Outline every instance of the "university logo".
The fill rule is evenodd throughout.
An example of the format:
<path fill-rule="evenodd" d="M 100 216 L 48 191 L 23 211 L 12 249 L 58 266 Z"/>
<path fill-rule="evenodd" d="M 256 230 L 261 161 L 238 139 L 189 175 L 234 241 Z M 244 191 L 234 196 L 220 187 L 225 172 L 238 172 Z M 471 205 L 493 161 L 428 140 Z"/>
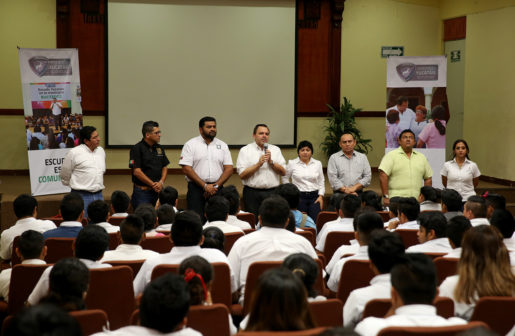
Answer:
<path fill-rule="evenodd" d="M 438 81 L 438 64 L 421 64 L 417 65 L 413 63 L 403 63 L 396 66 L 397 74 L 406 82 L 411 81 Z"/>
<path fill-rule="evenodd" d="M 72 74 L 71 60 L 69 58 L 61 59 L 50 59 L 43 56 L 34 56 L 28 60 L 29 65 L 31 69 L 38 77 L 49 76 L 66 76 Z"/>

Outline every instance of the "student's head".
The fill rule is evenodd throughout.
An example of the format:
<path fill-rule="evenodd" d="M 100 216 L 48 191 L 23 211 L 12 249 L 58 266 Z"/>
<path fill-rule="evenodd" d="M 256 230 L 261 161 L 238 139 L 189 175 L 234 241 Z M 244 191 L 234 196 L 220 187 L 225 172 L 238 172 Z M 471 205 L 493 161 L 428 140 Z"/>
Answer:
<path fill-rule="evenodd" d="M 420 205 L 417 200 L 413 197 L 403 197 L 399 200 L 398 213 L 398 217 L 402 223 L 416 220 L 419 215 L 420 211 Z"/>
<path fill-rule="evenodd" d="M 66 258 L 60 260 L 53 266 L 49 276 L 49 294 L 45 302 L 51 302 L 68 311 L 80 310 L 85 308 L 84 298 L 88 289 L 90 277 L 89 269 L 77 258 Z"/>
<path fill-rule="evenodd" d="M 296 220 L 294 215 L 293 212 L 290 211 L 288 218 L 288 223 L 286 227 L 284 228 L 287 230 L 294 233 L 296 232 Z"/>
<path fill-rule="evenodd" d="M 470 222 L 466 217 L 462 216 L 455 216 L 449 220 L 446 229 L 446 235 L 448 238 L 450 243 L 453 248 L 457 248 L 461 247 L 461 243 L 464 235 L 472 226 Z"/>
<path fill-rule="evenodd" d="M 277 187 L 275 191 L 275 193 L 284 198 L 288 203 L 290 209 L 297 209 L 300 199 L 300 191 L 297 186 L 291 183 L 285 183 L 287 184 L 282 184 Z"/>
<path fill-rule="evenodd" d="M 487 213 L 487 209 L 485 201 L 485 199 L 480 196 L 470 196 L 467 200 L 464 206 L 464 216 L 468 218 L 468 219 L 479 218 L 486 218 Z"/>
<path fill-rule="evenodd" d="M 500 232 L 504 238 L 511 238 L 515 230 L 515 223 L 514 218 L 510 211 L 503 209 L 496 209 L 493 213 L 490 219 L 490 224 L 496 227 Z"/>
<path fill-rule="evenodd" d="M 447 221 L 444 215 L 440 212 L 430 211 L 432 212 L 427 212 L 421 213 L 417 221 L 419 225 L 419 229 L 417 233 L 417 236 L 420 243 L 424 243 L 430 240 L 440 238 L 446 237 Z"/>
<path fill-rule="evenodd" d="M 200 217 L 198 214 L 192 211 L 184 211 L 176 215 L 175 221 L 171 228 L 171 238 L 175 246 L 195 246 L 200 244 L 202 239 L 202 225 Z"/>
<path fill-rule="evenodd" d="M 392 267 L 401 261 L 404 256 L 405 251 L 405 247 L 401 238 L 400 235 L 384 230 L 375 230 L 370 233 L 370 237 L 368 243 L 368 253 L 370 260 L 380 274 L 390 273 Z"/>
<path fill-rule="evenodd" d="M 341 202 L 345 194 L 341 193 L 336 193 L 338 194 L 334 194 L 330 201 L 332 202 L 332 205 L 337 213 L 339 214 L 339 213 Z"/>
<path fill-rule="evenodd" d="M 126 213 L 129 207 L 130 202 L 130 198 L 129 197 L 124 191 L 117 190 L 112 193 L 111 198 L 111 205 L 113 209 L 114 213 Z"/>
<path fill-rule="evenodd" d="M 143 203 L 138 206 L 134 212 L 134 214 L 142 218 L 142 219 L 144 223 L 144 231 L 147 232 L 153 230 L 157 222 L 157 215 L 156 211 L 152 205 L 147 203 Z"/>
<path fill-rule="evenodd" d="M 340 217 L 351 218 L 353 218 L 356 211 L 357 210 L 361 207 L 361 201 L 359 197 L 351 194 L 347 194 L 345 195 L 344 195 L 340 203 L 340 207 L 339 209 L 340 213 Z"/>
<path fill-rule="evenodd" d="M 176 204 L 178 197 L 178 192 L 174 187 L 170 186 L 167 186 L 163 188 L 159 194 L 159 204 L 161 205 L 168 204 L 172 206 L 176 206 Z"/>
<path fill-rule="evenodd" d="M 287 201 L 283 198 L 279 196 L 271 196 L 264 200 L 259 208 L 259 217 L 261 225 L 262 226 L 278 228 L 284 228 L 288 219 L 290 211 Z"/>
<path fill-rule="evenodd" d="M 205 209 L 205 213 L 206 217 L 209 222 L 220 221 L 226 221 L 229 213 L 229 203 L 224 197 L 216 195 L 208 199 L 206 203 Z"/>
<path fill-rule="evenodd" d="M 377 211 L 382 211 L 381 198 L 375 191 L 371 190 L 366 190 L 368 191 L 364 191 L 361 195 L 361 198 L 362 206 L 368 206 L 372 207 Z"/>
<path fill-rule="evenodd" d="M 192 256 L 183 260 L 179 266 L 179 274 L 183 276 L 187 284 L 190 295 L 190 305 L 200 305 L 210 301 L 209 294 L 214 274 L 213 266 L 204 258 L 200 256 Z"/>
<path fill-rule="evenodd" d="M 225 243 L 225 236 L 222 230 L 215 226 L 211 226 L 203 229 L 202 234 L 204 238 L 201 248 L 212 248 L 217 249 L 225 253 L 224 245 Z"/>
<path fill-rule="evenodd" d="M 168 204 L 162 204 L 164 205 L 160 205 L 156 212 L 157 216 L 158 223 L 159 225 L 168 224 L 173 224 L 173 223 L 175 219 L 176 213 L 172 205 Z"/>
<path fill-rule="evenodd" d="M 43 255 L 44 250 L 46 254 L 46 248 L 44 242 L 44 238 L 42 233 L 32 230 L 28 230 L 23 232 L 18 240 L 18 244 L 17 251 L 21 256 L 22 260 L 33 259 L 40 259 Z"/>
<path fill-rule="evenodd" d="M 128 244 L 135 245 L 139 244 L 144 232 L 144 225 L 143 221 L 140 216 L 133 215 L 129 215 L 125 218 L 124 218 L 120 224 L 120 230 L 121 238 L 124 244 Z"/>
<path fill-rule="evenodd" d="M 108 221 L 107 220 L 107 218 L 109 214 L 109 208 L 108 203 L 102 200 L 95 200 L 89 204 L 87 209 L 88 213 L 87 214 L 91 224 L 95 224 Z"/>
<path fill-rule="evenodd" d="M 429 201 L 437 203 L 440 202 L 440 191 L 437 189 L 430 186 L 422 186 L 420 190 L 419 201 L 421 202 L 425 201 Z"/>
<path fill-rule="evenodd" d="M 291 331 L 308 329 L 314 327 L 314 322 L 308 305 L 306 289 L 298 277 L 293 274 L 290 270 L 281 267 L 266 271 L 260 276 L 251 298 L 249 319 L 246 331 Z"/>
<path fill-rule="evenodd" d="M 239 194 L 235 186 L 233 185 L 224 186 L 224 188 L 218 193 L 229 201 L 229 214 L 231 215 L 235 215 L 238 213 L 240 206 L 240 199 Z"/>
<path fill-rule="evenodd" d="M 398 111 L 395 109 L 390 109 L 387 114 L 387 116 L 386 118 L 389 124 L 394 124 L 400 121 L 399 115 L 399 111 Z"/>
<path fill-rule="evenodd" d="M 375 230 L 384 230 L 384 224 L 381 216 L 374 211 L 365 211 L 358 216 L 355 222 L 354 227 L 357 234 L 357 238 L 361 245 L 368 245 L 370 238 L 370 234 Z"/>
<path fill-rule="evenodd" d="M 399 206 L 401 198 L 402 197 L 397 196 L 393 196 L 395 197 L 390 198 L 389 207 L 389 213 L 391 218 L 397 217 L 398 215 Z"/>
<path fill-rule="evenodd" d="M 494 210 L 499 209 L 505 209 L 506 207 L 506 201 L 505 197 L 499 194 L 491 193 L 487 193 L 484 197 L 487 209 L 487 218 L 490 218 L 492 215 Z"/>
<path fill-rule="evenodd" d="M 317 262 L 313 258 L 308 255 L 304 253 L 296 253 L 288 256 L 283 262 L 282 266 L 289 270 L 300 279 L 303 283 L 305 287 L 309 297 L 316 297 L 316 292 L 313 287 L 316 281 L 319 271 Z"/>
<path fill-rule="evenodd" d="M 109 236 L 105 229 L 100 226 L 96 225 L 88 225 L 81 230 L 77 236 L 75 242 L 75 257 L 83 259 L 87 259 L 92 261 L 96 261 L 100 259 L 108 248 L 109 244 Z"/>
<path fill-rule="evenodd" d="M 76 221 L 81 219 L 84 208 L 84 203 L 82 198 L 79 193 L 71 192 L 63 197 L 60 206 L 60 213 L 64 221 Z"/>
<path fill-rule="evenodd" d="M 461 211 L 462 203 L 462 198 L 460 194 L 455 190 L 451 189 L 445 189 L 441 191 L 441 196 L 442 212 L 454 212 Z"/>
<path fill-rule="evenodd" d="M 31 217 L 35 215 L 38 204 L 36 199 L 30 195 L 26 194 L 21 194 L 14 200 L 13 205 L 14 213 L 18 219 L 25 217 Z"/>
<path fill-rule="evenodd" d="M 185 319 L 189 310 L 190 303 L 190 295 L 185 281 L 183 277 L 177 274 L 167 273 L 149 283 L 144 290 L 140 305 L 140 324 L 145 327 L 157 330 L 162 333 L 170 333 L 178 329 L 185 323 Z"/>
<path fill-rule="evenodd" d="M 394 266 L 391 271 L 392 297 L 392 302 L 395 308 L 403 305 L 418 304 L 426 304 L 431 305 L 436 295 L 437 286 L 436 269 L 433 262 L 430 257 L 420 253 L 409 253 L 404 256 L 405 261 Z"/>

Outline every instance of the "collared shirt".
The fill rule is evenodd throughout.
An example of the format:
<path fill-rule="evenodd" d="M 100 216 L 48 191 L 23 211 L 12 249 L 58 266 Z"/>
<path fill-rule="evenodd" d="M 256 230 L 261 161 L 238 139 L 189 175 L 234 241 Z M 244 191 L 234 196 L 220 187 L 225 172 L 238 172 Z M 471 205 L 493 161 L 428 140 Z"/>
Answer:
<path fill-rule="evenodd" d="M 470 219 L 470 222 L 473 227 L 481 225 L 490 225 L 490 223 L 488 219 L 486 218 L 472 218 L 474 219 Z"/>
<path fill-rule="evenodd" d="M 136 276 L 133 283 L 134 287 L 134 292 L 136 296 L 143 292 L 144 288 L 150 281 L 152 272 L 155 266 L 162 264 L 173 264 L 178 265 L 186 258 L 197 255 L 203 257 L 210 263 L 219 262 L 227 263 L 231 269 L 231 283 L 232 293 L 237 290 L 235 274 L 225 254 L 217 249 L 207 248 L 202 249 L 197 245 L 195 246 L 174 246 L 169 253 L 159 255 L 155 257 L 147 259 L 143 264 L 140 270 Z"/>
<path fill-rule="evenodd" d="M 456 190 L 462 197 L 462 200 L 465 201 L 471 196 L 476 195 L 473 184 L 473 179 L 479 177 L 481 174 L 476 163 L 465 158 L 465 160 L 461 167 L 458 164 L 455 159 L 445 162 L 440 172 L 441 175 L 447 177 L 447 188 Z"/>
<path fill-rule="evenodd" d="M 238 227 L 243 230 L 249 229 L 253 228 L 252 227 L 248 222 L 240 220 L 234 215 L 228 215 L 227 221 L 227 224 Z"/>
<path fill-rule="evenodd" d="M 301 211 L 297 210 L 291 210 L 291 211 L 294 216 L 296 222 L 296 226 L 297 228 L 301 228 L 301 226 L 304 215 Z M 304 227 L 313 228 L 316 230 L 316 225 L 312 218 L 307 215 L 306 216 L 306 221 L 305 219 Z"/>
<path fill-rule="evenodd" d="M 127 326 L 111 331 L 108 330 L 101 332 L 93 334 L 93 336 L 139 336 L 143 335 L 154 336 L 203 336 L 200 332 L 188 327 L 175 331 L 168 333 L 162 333 L 154 329 L 149 328 L 142 326 Z"/>
<path fill-rule="evenodd" d="M 91 151 L 84 143 L 71 149 L 65 156 L 61 169 L 60 176 L 62 184 L 71 187 L 72 189 L 93 192 L 97 192 L 104 189 L 103 176 L 106 170 L 105 157 L 105 153 L 102 147 L 98 147 Z"/>
<path fill-rule="evenodd" d="M 419 229 L 419 225 L 417 221 L 415 220 L 413 221 L 409 221 L 405 223 L 399 224 L 396 229 L 414 229 L 418 230 Z"/>
<path fill-rule="evenodd" d="M 94 225 L 97 225 L 103 228 L 108 232 L 106 233 L 113 233 L 118 232 L 120 231 L 120 227 L 115 225 L 113 225 L 107 222 L 102 222 L 98 223 L 94 223 Z M 91 222 L 90 224 L 92 224 Z"/>
<path fill-rule="evenodd" d="M 421 244 L 413 245 L 406 249 L 406 253 L 448 253 L 452 251 L 452 248 L 447 237 L 442 238 L 436 238 L 425 242 Z"/>
<path fill-rule="evenodd" d="M 280 183 L 280 177 L 266 161 L 256 172 L 246 179 L 242 179 L 242 184 L 249 187 L 263 189 L 276 188 Z M 239 152 L 236 165 L 237 167 L 238 174 L 241 174 L 244 170 L 257 163 L 262 155 L 264 155 L 264 150 L 254 142 L 241 148 Z M 271 154 L 271 159 L 274 163 L 285 167 L 286 162 L 279 147 L 269 144 L 268 145 L 268 149 Z"/>
<path fill-rule="evenodd" d="M 7 268 L 0 273 L 0 298 L 4 298 L 2 299 L 6 302 L 8 302 L 9 290 L 10 282 L 11 278 L 12 268 Z M 43 265 L 47 263 L 43 260 L 39 259 L 28 259 L 22 261 L 21 264 L 25 265 L 29 264 L 34 265 Z"/>
<path fill-rule="evenodd" d="M 327 283 L 327 287 L 333 292 L 337 292 L 341 276 L 342 271 L 345 263 L 350 260 L 369 260 L 368 251 L 368 245 L 364 245 L 359 247 L 358 251 L 355 255 L 345 258 L 340 259 L 335 265 Z"/>
<path fill-rule="evenodd" d="M 354 150 L 350 158 L 345 155 L 342 150 L 331 155 L 328 162 L 327 171 L 329 182 L 333 190 L 337 190 L 343 187 L 350 187 L 358 183 L 366 187 L 370 185 L 371 177 L 371 168 L 366 155 L 358 152 Z"/>
<path fill-rule="evenodd" d="M 128 216 L 128 213 L 126 212 L 124 213 L 115 213 L 111 215 L 111 217 L 118 218 L 124 218 Z"/>
<path fill-rule="evenodd" d="M 388 177 L 389 197 L 399 196 L 406 197 L 418 197 L 420 193 L 420 189 L 423 184 L 423 180 L 432 177 L 433 172 L 425 156 L 413 149 L 409 158 L 402 148 L 400 147 L 387 153 L 380 162 L 379 170 L 383 171 Z"/>
<path fill-rule="evenodd" d="M 426 148 L 445 148 L 445 134 L 442 135 L 436 127 L 435 122 L 429 122 L 424 128 L 420 134 L 419 133 L 418 139 L 423 141 L 426 145 Z M 440 120 L 440 122 L 445 129 L 446 124 L 446 120 Z"/>
<path fill-rule="evenodd" d="M 147 144 L 144 140 L 142 140 L 130 149 L 130 160 L 129 167 L 133 169 L 140 168 L 147 177 L 154 182 L 160 181 L 162 174 L 162 168 L 168 166 L 169 161 L 162 146 L 158 144 L 155 144 L 151 146 Z M 132 182 L 138 185 L 145 186 L 146 184 L 141 181 L 133 174 L 132 177 Z"/>
<path fill-rule="evenodd" d="M 291 182 L 302 192 L 307 192 L 318 191 L 318 195 L 324 196 L 325 192 L 325 181 L 321 162 L 310 157 L 310 161 L 306 164 L 298 158 L 289 161 L 286 167 L 286 175 L 282 177 L 283 183 L 289 183 L 291 177 Z"/>
<path fill-rule="evenodd" d="M 386 115 L 387 115 L 389 110 L 393 109 L 399 111 L 399 117 L 400 121 L 398 125 L 401 130 L 409 129 L 411 125 L 412 121 L 416 120 L 416 115 L 414 111 L 409 108 L 405 108 L 407 109 L 403 112 L 400 112 L 397 107 L 397 104 L 386 111 Z M 386 119 L 386 123 L 388 126 L 388 122 Z"/>
<path fill-rule="evenodd" d="M 224 166 L 233 164 L 229 149 L 226 143 L 215 137 L 208 145 L 203 137 L 200 135 L 186 142 L 182 150 L 179 165 L 184 166 L 191 166 L 195 172 L 203 181 L 210 182 L 216 182 L 222 174 L 224 170 Z M 186 177 L 189 182 L 191 180 Z"/>
<path fill-rule="evenodd" d="M 462 216 L 464 214 L 460 211 L 449 211 L 445 213 L 443 213 L 445 217 L 447 220 L 448 221 L 454 217 L 458 216 Z"/>
<path fill-rule="evenodd" d="M 149 258 L 158 256 L 160 254 L 151 250 L 147 250 L 143 249 L 140 245 L 132 244 L 119 244 L 115 250 L 105 252 L 100 262 L 117 261 L 126 261 L 141 260 L 145 260 Z"/>
<path fill-rule="evenodd" d="M 231 233 L 238 232 L 243 233 L 243 230 L 238 227 L 229 224 L 224 221 L 214 221 L 212 222 L 206 222 L 203 227 L 203 229 L 210 227 L 216 227 L 222 230 L 223 233 Z"/>
<path fill-rule="evenodd" d="M 61 103 L 59 102 L 52 102 L 51 106 L 52 112 L 52 113 L 54 116 L 61 115 L 61 110 L 63 107 Z"/>
<path fill-rule="evenodd" d="M 334 267 L 341 259 L 344 255 L 352 255 L 356 254 L 359 250 L 360 244 L 359 246 L 359 242 L 355 239 L 354 239 L 349 242 L 351 244 L 347 245 L 341 245 L 334 253 L 331 259 L 327 265 L 326 265 L 325 269 L 327 273 L 331 274 L 334 268 Z"/>
<path fill-rule="evenodd" d="M 341 232 L 354 232 L 353 222 L 353 218 L 342 218 L 340 217 L 335 220 L 325 223 L 324 225 L 318 234 L 316 238 L 316 249 L 319 251 L 324 252 L 325 244 L 327 237 L 329 233 L 334 231 Z"/>
<path fill-rule="evenodd" d="M 417 122 L 414 118 L 411 123 L 410 128 L 413 132 L 415 135 L 415 141 L 418 141 L 418 137 L 420 133 L 428 123 L 427 119 L 421 122 Z"/>
<path fill-rule="evenodd" d="M 447 258 L 455 258 L 459 259 L 461 256 L 461 252 L 462 248 L 460 247 L 452 249 L 448 254 L 447 254 L 442 257 Z"/>
<path fill-rule="evenodd" d="M 504 238 L 503 241 L 506 247 L 509 251 L 515 251 L 515 239 L 513 238 Z"/>
<path fill-rule="evenodd" d="M 463 302 L 457 301 L 454 296 L 454 292 L 458 283 L 459 279 L 459 275 L 453 275 L 446 278 L 439 287 L 439 296 L 447 297 L 451 298 L 454 302 L 455 315 L 465 319 L 470 320 L 475 307 L 476 302 L 479 298 L 476 293 L 472 299 L 470 304 Z"/>
<path fill-rule="evenodd" d="M 427 200 L 420 203 L 420 212 L 425 211 L 440 211 L 441 213 L 441 204 Z"/>
<path fill-rule="evenodd" d="M 40 220 L 33 217 L 26 217 L 28 218 L 19 219 L 14 225 L 7 229 L 2 232 L 0 238 L 0 258 L 4 260 L 10 260 L 12 252 L 12 245 L 15 237 L 20 235 L 24 232 L 28 230 L 34 230 L 41 233 L 56 228 L 56 225 L 52 221 L 46 220 Z"/>
<path fill-rule="evenodd" d="M 78 234 L 82 229 L 83 227 L 82 223 L 74 221 L 65 221 L 60 224 L 60 226 L 54 229 L 46 231 L 42 234 L 45 239 L 50 238 L 76 238 Z"/>
<path fill-rule="evenodd" d="M 385 318 L 368 317 L 358 324 L 354 331 L 363 336 L 374 336 L 378 334 L 380 330 L 389 327 L 427 327 L 450 326 L 467 324 L 467 321 L 460 318 L 454 317 L 447 319 L 436 314 L 436 307 L 430 305 L 415 304 L 398 307 L 395 311 L 395 315 Z"/>

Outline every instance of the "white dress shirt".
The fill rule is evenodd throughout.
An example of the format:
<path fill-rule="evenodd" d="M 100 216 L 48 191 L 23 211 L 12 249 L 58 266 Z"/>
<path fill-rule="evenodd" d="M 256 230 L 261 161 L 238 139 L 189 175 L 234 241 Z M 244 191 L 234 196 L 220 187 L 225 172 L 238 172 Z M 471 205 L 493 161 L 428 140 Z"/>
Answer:
<path fill-rule="evenodd" d="M 108 232 L 106 233 L 115 233 L 120 231 L 120 227 L 119 226 L 113 225 L 107 222 L 101 222 L 99 223 L 95 223 L 92 225 L 97 225 L 103 228 Z"/>
<path fill-rule="evenodd" d="M 250 187 L 260 189 L 276 188 L 281 182 L 280 177 L 266 161 L 256 172 L 246 179 L 242 179 L 242 185 Z M 242 147 L 239 152 L 236 165 L 238 174 L 241 174 L 244 170 L 257 163 L 261 156 L 265 154 L 264 150 L 254 142 Z M 268 144 L 268 149 L 271 154 L 271 159 L 274 163 L 285 167 L 286 162 L 281 152 L 280 148 L 274 145 Z"/>
<path fill-rule="evenodd" d="M 289 161 L 286 167 L 286 175 L 282 177 L 283 183 L 289 183 L 291 178 L 291 182 L 302 192 L 307 192 L 318 191 L 318 195 L 324 196 L 325 192 L 325 181 L 321 162 L 310 157 L 310 161 L 306 164 L 300 160 L 300 157 Z"/>
<path fill-rule="evenodd" d="M 417 221 L 415 220 L 411 221 L 409 221 L 405 223 L 399 224 L 396 229 L 410 229 L 410 230 L 414 229 L 418 230 L 419 229 L 419 225 Z"/>
<path fill-rule="evenodd" d="M 447 254 L 442 257 L 445 258 L 454 258 L 458 259 L 462 256 L 461 255 L 462 248 L 460 247 L 452 249 L 448 254 Z"/>
<path fill-rule="evenodd" d="M 436 307 L 431 305 L 417 304 L 400 306 L 395 311 L 395 315 L 385 318 L 368 317 L 358 324 L 354 331 L 363 336 L 374 336 L 378 334 L 380 330 L 389 327 L 430 327 L 451 326 L 468 324 L 466 323 L 468 322 L 460 318 L 454 317 L 447 319 L 436 314 Z"/>
<path fill-rule="evenodd" d="M 335 265 L 340 261 L 343 256 L 347 254 L 357 254 L 360 246 L 357 240 L 355 239 L 354 239 L 350 241 L 350 245 L 343 245 L 338 248 L 334 253 L 331 259 L 325 268 L 327 272 L 327 273 L 331 274 L 333 270 Z"/>
<path fill-rule="evenodd" d="M 71 149 L 66 155 L 63 162 L 60 174 L 62 184 L 71 187 L 72 189 L 93 192 L 97 192 L 104 189 L 103 178 L 106 169 L 105 158 L 105 153 L 102 147 L 98 147 L 92 152 L 84 143 Z"/>
<path fill-rule="evenodd" d="M 421 203 L 420 204 L 420 212 L 425 211 L 441 211 L 441 204 L 439 203 L 434 202 L 430 201 L 425 201 Z"/>
<path fill-rule="evenodd" d="M 447 188 L 456 190 L 462 197 L 462 200 L 465 201 L 471 196 L 476 195 L 473 184 L 473 179 L 479 177 L 481 174 L 476 163 L 467 159 L 466 158 L 464 162 L 460 168 L 458 164 L 455 159 L 445 162 L 440 172 L 441 175 L 447 177 Z"/>
<path fill-rule="evenodd" d="M 327 167 L 327 173 L 330 184 L 333 190 L 338 190 L 342 187 L 350 187 L 358 183 L 365 187 L 369 186 L 371 181 L 371 168 L 366 155 L 358 152 L 354 150 L 350 159 L 342 151 L 332 154 L 329 159 Z"/>
<path fill-rule="evenodd" d="M 231 154 L 226 143 L 215 137 L 208 145 L 200 135 L 186 142 L 182 150 L 179 165 L 184 166 L 191 166 L 196 174 L 205 182 L 216 182 L 222 174 L 224 170 L 224 165 L 233 165 Z M 190 181 L 190 179 L 186 177 L 186 180 Z"/>
<path fill-rule="evenodd" d="M 108 330 L 93 334 L 93 336 L 142 336 L 140 335 L 157 336 L 202 336 L 201 333 L 193 329 L 186 327 L 183 329 L 169 333 L 162 333 L 154 329 L 148 328 L 141 326 L 126 326 L 113 331 Z"/>
<path fill-rule="evenodd" d="M 515 239 L 513 238 L 504 238 L 503 241 L 506 247 L 509 251 L 515 251 Z"/>
<path fill-rule="evenodd" d="M 318 234 L 316 238 L 316 249 L 319 251 L 324 252 L 325 244 L 327 237 L 329 233 L 334 231 L 341 232 L 354 232 L 353 222 L 353 218 L 344 218 L 338 217 L 336 220 L 325 223 L 324 225 Z"/>
<path fill-rule="evenodd" d="M 368 245 L 364 245 L 359 247 L 358 251 L 355 255 L 345 258 L 340 259 L 335 265 L 327 283 L 327 287 L 333 292 L 337 292 L 341 276 L 342 271 L 345 263 L 350 260 L 369 260 L 368 251 Z"/>
<path fill-rule="evenodd" d="M 12 269 L 13 268 L 8 268 L 1 271 L 0 276 L 0 298 L 3 298 L 4 302 L 8 302 L 9 291 Z M 29 259 L 21 261 L 21 264 L 26 265 L 43 265 L 47 263 L 43 260 L 39 259 Z"/>
<path fill-rule="evenodd" d="M 40 220 L 33 217 L 28 217 L 17 220 L 18 221 L 14 225 L 7 229 L 2 232 L 0 236 L 0 258 L 4 260 L 10 260 L 12 252 L 12 245 L 15 237 L 20 235 L 24 232 L 28 230 L 33 230 L 42 233 L 49 230 L 57 228 L 56 226 L 52 221 L 48 220 Z"/>
<path fill-rule="evenodd" d="M 412 121 L 416 120 L 416 115 L 414 111 L 409 108 L 406 108 L 404 112 L 401 113 L 398 109 L 396 105 L 387 110 L 386 113 L 387 114 L 389 110 L 393 109 L 399 111 L 399 117 L 400 121 L 398 125 L 400 126 L 398 126 L 401 130 L 410 129 Z M 388 124 L 388 121 L 385 122 Z"/>
<path fill-rule="evenodd" d="M 238 219 L 237 216 L 233 215 L 228 215 L 228 217 L 226 223 L 230 225 L 238 227 L 243 230 L 250 229 L 252 229 L 251 225 L 248 222 L 241 220 Z"/>
<path fill-rule="evenodd" d="M 118 218 L 124 218 L 128 216 L 128 213 L 126 212 L 124 213 L 115 213 L 111 215 L 111 217 Z"/>
<path fill-rule="evenodd" d="M 205 229 L 209 227 L 216 227 L 222 230 L 223 233 L 231 233 L 238 232 L 243 233 L 243 230 L 238 227 L 229 224 L 224 221 L 215 221 L 211 222 L 206 222 L 203 227 L 203 229 Z"/>
<path fill-rule="evenodd" d="M 406 249 L 406 253 L 448 253 L 452 251 L 452 248 L 447 237 L 442 238 L 436 238 L 425 242 L 421 244 L 413 245 Z"/>
<path fill-rule="evenodd" d="M 197 255 L 203 257 L 210 263 L 219 262 L 227 263 L 231 270 L 231 288 L 234 293 L 237 289 L 237 283 L 235 277 L 235 273 L 225 254 L 217 249 L 207 248 L 201 248 L 197 245 L 195 246 L 174 246 L 169 253 L 159 255 L 155 257 L 147 259 L 143 264 L 140 270 L 136 276 L 133 283 L 134 287 L 134 292 L 136 296 L 143 292 L 144 288 L 151 280 L 151 275 L 153 270 L 157 265 L 166 264 L 171 264 L 178 265 L 186 258 Z"/>
<path fill-rule="evenodd" d="M 149 258 L 155 257 L 160 254 L 151 250 L 147 250 L 143 249 L 140 245 L 132 244 L 119 244 L 115 250 L 106 251 L 103 256 L 100 262 L 117 261 L 124 261 L 145 260 Z"/>
<path fill-rule="evenodd" d="M 470 219 L 470 222 L 473 227 L 481 225 L 490 225 L 490 223 L 488 219 L 486 218 L 472 218 L 474 219 Z"/>
<path fill-rule="evenodd" d="M 164 231 L 171 232 L 171 228 L 173 224 L 174 223 L 169 223 L 171 224 L 162 224 L 156 227 L 155 229 L 156 233 L 158 231 Z"/>
<path fill-rule="evenodd" d="M 439 296 L 447 297 L 451 298 L 454 302 L 454 314 L 457 316 L 467 320 L 470 320 L 475 307 L 476 301 L 480 300 L 479 299 L 476 294 L 475 296 L 470 304 L 463 302 L 459 302 L 455 300 L 454 293 L 455 289 L 458 283 L 459 277 L 458 275 L 454 275 L 446 278 L 439 287 Z"/>

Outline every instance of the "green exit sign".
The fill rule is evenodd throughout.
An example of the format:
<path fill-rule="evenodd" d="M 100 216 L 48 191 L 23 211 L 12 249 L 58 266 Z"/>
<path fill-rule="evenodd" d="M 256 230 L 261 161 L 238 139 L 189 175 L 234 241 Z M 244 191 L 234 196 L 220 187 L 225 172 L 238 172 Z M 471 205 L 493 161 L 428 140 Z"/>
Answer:
<path fill-rule="evenodd" d="M 404 46 L 382 46 L 381 49 L 381 56 L 382 58 L 386 58 L 390 56 L 404 56 Z"/>

